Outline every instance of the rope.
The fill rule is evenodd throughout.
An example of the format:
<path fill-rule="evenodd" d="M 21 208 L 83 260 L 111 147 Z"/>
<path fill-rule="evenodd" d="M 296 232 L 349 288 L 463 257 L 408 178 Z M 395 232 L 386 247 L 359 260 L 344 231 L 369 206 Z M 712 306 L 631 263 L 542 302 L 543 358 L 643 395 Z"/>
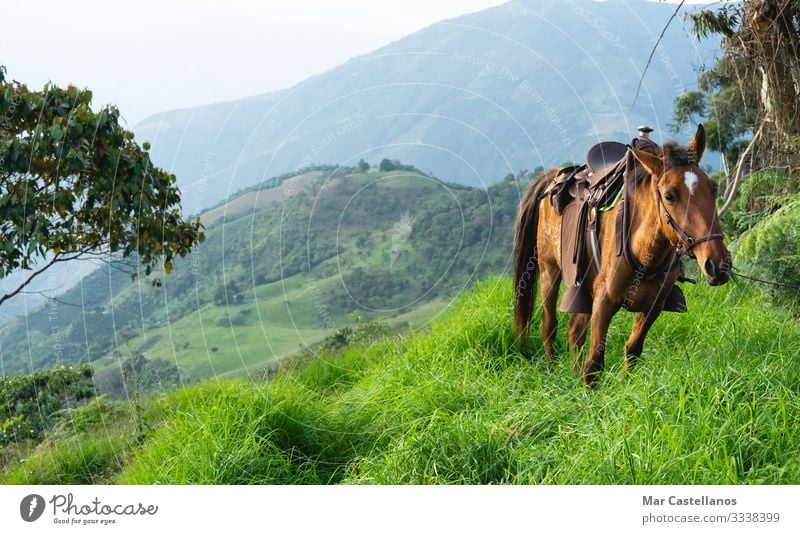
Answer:
<path fill-rule="evenodd" d="M 796 285 L 788 284 L 772 281 L 765 280 L 743 274 L 737 269 L 734 267 L 734 271 L 736 271 L 736 277 L 741 277 L 753 281 L 779 287 L 794 289 L 800 290 L 800 285 Z"/>

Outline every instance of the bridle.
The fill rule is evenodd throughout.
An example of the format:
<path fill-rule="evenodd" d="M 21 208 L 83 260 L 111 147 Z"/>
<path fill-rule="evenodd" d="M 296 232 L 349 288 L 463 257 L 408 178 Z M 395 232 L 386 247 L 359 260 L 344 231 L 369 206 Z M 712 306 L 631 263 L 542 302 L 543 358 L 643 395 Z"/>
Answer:
<path fill-rule="evenodd" d="M 679 237 L 680 241 L 677 245 L 674 245 L 679 256 L 685 254 L 691 258 L 696 259 L 691 250 L 698 244 L 714 240 L 723 240 L 724 236 L 720 233 L 715 233 L 699 238 L 695 238 L 690 235 L 676 222 L 667 209 L 658 186 L 661 180 L 666 173 L 665 169 L 655 181 L 655 185 L 656 197 L 659 210 L 663 211 L 664 217 L 667 223 Z"/>

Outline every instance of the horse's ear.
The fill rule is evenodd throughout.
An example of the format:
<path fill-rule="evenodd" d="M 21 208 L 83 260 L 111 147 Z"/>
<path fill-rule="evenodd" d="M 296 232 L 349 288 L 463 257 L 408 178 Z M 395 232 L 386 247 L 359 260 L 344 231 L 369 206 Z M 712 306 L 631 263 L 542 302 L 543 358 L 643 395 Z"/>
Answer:
<path fill-rule="evenodd" d="M 640 162 L 649 173 L 655 177 L 657 177 L 661 175 L 663 168 L 663 161 L 659 156 L 646 152 L 632 148 L 630 149 L 636 159 Z"/>
<path fill-rule="evenodd" d="M 693 138 L 689 144 L 689 149 L 693 151 L 695 155 L 695 163 L 699 164 L 704 152 L 706 145 L 706 135 L 705 130 L 702 124 L 698 124 L 697 130 Z"/>

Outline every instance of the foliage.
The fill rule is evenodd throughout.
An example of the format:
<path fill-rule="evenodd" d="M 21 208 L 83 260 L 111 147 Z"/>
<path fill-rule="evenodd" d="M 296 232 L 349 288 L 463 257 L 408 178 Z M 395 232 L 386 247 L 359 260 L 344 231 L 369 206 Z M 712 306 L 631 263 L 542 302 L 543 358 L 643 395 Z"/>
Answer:
<path fill-rule="evenodd" d="M 724 36 L 722 43 L 723 54 L 717 65 L 701 78 L 700 94 L 692 93 L 678 98 L 676 109 L 676 123 L 680 124 L 693 114 L 706 115 L 713 121 L 710 141 L 715 142 L 723 152 L 745 130 L 763 130 L 763 137 L 757 148 L 755 159 L 759 168 L 771 167 L 785 170 L 791 173 L 800 166 L 800 160 L 792 147 L 800 137 L 800 87 L 797 82 L 797 74 L 800 70 L 800 4 L 795 0 L 744 0 L 743 2 L 725 3 L 688 14 L 696 36 L 703 38 L 715 33 Z"/>
<path fill-rule="evenodd" d="M 109 422 L 125 415 L 127 411 L 122 408 L 119 403 L 113 401 L 103 394 L 89 400 L 83 404 L 69 407 L 58 412 L 58 420 L 55 428 L 55 432 L 63 435 L 75 433 L 85 433 L 102 431 Z"/>
<path fill-rule="evenodd" d="M 108 482 L 111 476 L 122 468 L 129 452 L 137 443 L 135 432 L 137 417 L 135 406 L 123 401 L 115 401 L 101 395 L 90 400 L 84 404 L 68 408 L 59 413 L 58 422 L 54 429 L 46 434 L 44 441 L 33 448 L 26 446 L 18 447 L 7 454 L 5 464 L 9 467 L 4 474 L 3 484 L 37 484 L 42 483 L 65 484 L 84 484 Z M 160 413 L 158 403 L 147 400 L 144 417 L 151 419 Z"/>
<path fill-rule="evenodd" d="M 41 91 L 35 91 L 16 81 L 6 81 L 4 75 L 0 77 L 0 221 L 0 277 L 21 269 L 44 269 L 55 263 L 97 254 L 138 257 L 148 275 L 159 261 L 169 275 L 175 258 L 185 256 L 203 237 L 199 221 L 185 221 L 180 212 L 180 194 L 175 185 L 175 176 L 154 167 L 149 157 L 149 144 L 136 144 L 133 134 L 121 127 L 119 111 L 111 105 L 96 112 L 91 108 L 92 92 L 71 86 L 64 89 L 48 83 Z"/>
<path fill-rule="evenodd" d="M 95 393 L 91 367 L 87 365 L 72 367 L 60 367 L 39 371 L 30 375 L 0 376 L 0 434 L 0 446 L 27 440 L 38 440 L 44 432 L 52 427 L 64 408 L 94 397 Z"/>
<path fill-rule="evenodd" d="M 220 283 L 213 295 L 213 302 L 218 305 L 236 304 L 239 303 L 242 298 L 242 292 L 236 280 L 231 280 L 226 283 Z"/>
<path fill-rule="evenodd" d="M 384 321 L 367 319 L 363 314 L 356 312 L 347 315 L 353 322 L 353 324 L 341 328 L 323 340 L 315 350 L 329 352 L 355 344 L 365 345 L 376 342 L 388 336 L 390 330 L 388 324 Z"/>
<path fill-rule="evenodd" d="M 398 160 L 385 158 L 379 163 L 379 171 L 384 172 L 399 171 L 397 170 L 416 172 L 421 172 L 412 165 L 404 164 Z"/>
<path fill-rule="evenodd" d="M 689 15 L 690 20 L 693 22 L 693 28 L 696 35 L 701 38 L 706 38 L 713 34 L 719 33 L 732 38 L 735 29 L 739 24 L 741 12 L 738 6 L 727 4 L 719 6 L 716 11 L 704 10 Z"/>
<path fill-rule="evenodd" d="M 745 82 L 748 90 L 742 90 L 730 61 L 722 59 L 713 67 L 700 75 L 698 81 L 698 90 L 687 92 L 675 98 L 672 129 L 676 134 L 685 126 L 702 121 L 707 131 L 707 146 L 712 150 L 722 153 L 731 168 L 735 165 L 740 152 L 752 133 L 753 126 L 756 122 L 756 112 L 755 89 L 751 81 Z"/>
<path fill-rule="evenodd" d="M 781 283 L 796 286 L 792 288 L 770 286 L 768 291 L 779 300 L 800 304 L 800 241 L 800 195 L 794 195 L 785 205 L 766 218 L 760 221 L 740 238 L 737 249 L 736 261 L 742 263 L 745 271 L 754 276 Z"/>
<path fill-rule="evenodd" d="M 153 392 L 161 392 L 175 387 L 181 383 L 181 376 L 178 367 L 174 364 L 158 358 L 151 358 L 140 352 L 136 352 L 123 356 L 117 353 L 114 359 L 117 364 L 97 374 L 95 378 L 95 385 L 97 390 L 117 398 L 129 399 L 137 394 Z"/>
<path fill-rule="evenodd" d="M 37 447 L 24 463 L 15 464 L 3 478 L 3 484 L 93 484 L 108 483 L 111 477 L 123 467 L 129 447 L 129 440 L 123 436 L 106 434 L 101 432 L 91 434 L 62 436 L 59 441 L 46 441 Z"/>
<path fill-rule="evenodd" d="M 732 236 L 737 236 L 752 228 L 760 221 L 774 213 L 780 208 L 790 202 L 800 190 L 800 180 L 788 175 L 776 172 L 760 172 L 752 175 L 742 184 L 740 191 L 729 212 L 722 221 L 726 224 L 726 233 Z"/>

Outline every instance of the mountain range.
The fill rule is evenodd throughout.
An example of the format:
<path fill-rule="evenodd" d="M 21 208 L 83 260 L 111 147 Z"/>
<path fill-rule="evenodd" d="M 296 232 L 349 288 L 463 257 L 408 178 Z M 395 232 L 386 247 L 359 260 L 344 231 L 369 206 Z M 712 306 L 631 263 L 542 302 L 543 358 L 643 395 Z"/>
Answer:
<path fill-rule="evenodd" d="M 197 212 L 226 198 L 232 193 L 280 173 L 319 163 L 353 165 L 362 158 L 374 164 L 384 158 L 400 159 L 444 180 L 483 188 L 519 170 L 580 160 L 593 142 L 609 139 L 627 141 L 641 123 L 652 125 L 658 138 L 668 137 L 674 98 L 695 84 L 698 69 L 714 57 L 715 42 L 706 41 L 702 47 L 688 35 L 680 16 L 670 25 L 654 54 L 634 106 L 636 88 L 657 38 L 675 9 L 674 4 L 641 0 L 516 0 L 499 6 L 438 23 L 281 91 L 228 102 L 156 114 L 134 127 L 138 139 L 152 142 L 154 162 L 177 174 L 187 212 Z M 209 73 L 208 83 L 214 83 L 214 73 Z"/>

